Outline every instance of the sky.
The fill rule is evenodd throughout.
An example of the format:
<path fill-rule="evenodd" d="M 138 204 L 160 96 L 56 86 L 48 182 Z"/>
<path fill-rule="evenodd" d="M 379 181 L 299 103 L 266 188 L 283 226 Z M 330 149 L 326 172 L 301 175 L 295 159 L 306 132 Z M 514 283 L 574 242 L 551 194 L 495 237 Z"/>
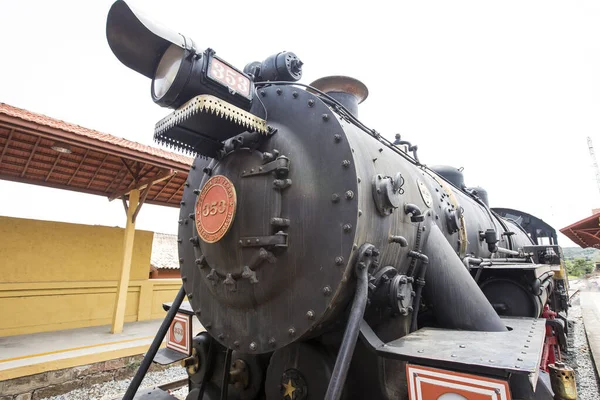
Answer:
<path fill-rule="evenodd" d="M 482 186 L 488 191 L 491 207 L 516 208 L 537 216 L 558 230 L 591 214 L 592 208 L 600 208 L 600 194 L 587 145 L 588 135 L 600 152 L 600 2 L 590 1 L 368 1 L 354 7 L 347 1 L 242 1 L 140 0 L 131 2 L 163 24 L 192 38 L 200 49 L 209 47 L 238 68 L 283 50 L 295 52 L 304 62 L 303 84 L 328 75 L 349 75 L 367 84 L 370 95 L 360 107 L 360 120 L 392 140 L 396 132 L 419 147 L 419 160 L 428 165 L 444 164 L 463 167 L 467 186 Z M 106 15 L 113 1 L 96 0 L 0 1 L 0 102 L 153 146 L 153 125 L 170 112 L 151 102 L 150 80 L 122 65 L 111 52 L 105 37 Z M 0 181 L 0 215 L 122 227 L 125 219 L 122 204 L 102 197 Z M 175 234 L 178 209 L 144 205 L 137 221 L 137 228 Z M 572 247 L 573 243 L 559 233 L 559 244 Z"/>

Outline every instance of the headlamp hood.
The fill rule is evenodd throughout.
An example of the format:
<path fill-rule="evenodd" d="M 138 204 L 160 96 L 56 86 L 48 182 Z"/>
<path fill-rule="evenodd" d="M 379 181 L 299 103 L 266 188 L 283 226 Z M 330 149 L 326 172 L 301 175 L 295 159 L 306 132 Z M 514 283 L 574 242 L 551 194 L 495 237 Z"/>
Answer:
<path fill-rule="evenodd" d="M 181 34 L 164 27 L 145 16 L 140 11 L 135 9 L 124 0 L 118 0 L 111 7 L 107 17 L 106 34 L 109 45 L 114 54 L 123 64 L 147 77 L 152 79 L 161 57 L 171 43 L 180 47 L 191 51 L 195 50 L 193 41 Z"/>

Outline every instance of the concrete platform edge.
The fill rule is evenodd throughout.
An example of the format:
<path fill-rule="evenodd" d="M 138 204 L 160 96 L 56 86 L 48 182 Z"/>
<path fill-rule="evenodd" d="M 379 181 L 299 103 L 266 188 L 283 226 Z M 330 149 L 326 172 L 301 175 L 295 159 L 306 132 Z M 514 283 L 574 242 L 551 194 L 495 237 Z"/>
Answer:
<path fill-rule="evenodd" d="M 587 342 L 589 348 L 592 361 L 594 365 L 596 377 L 598 378 L 600 366 L 600 315 L 597 315 L 597 308 L 592 304 L 594 295 L 600 297 L 600 293 L 580 292 L 581 300 L 581 308 Z"/>
<path fill-rule="evenodd" d="M 0 382 L 6 380 L 32 375 L 40 373 L 74 367 L 101 362 L 124 357 L 139 355 L 144 353 L 149 348 L 149 344 L 102 352 L 64 359 L 60 359 L 42 363 L 29 365 L 0 371 Z M 165 347 L 163 342 L 161 347 Z"/>

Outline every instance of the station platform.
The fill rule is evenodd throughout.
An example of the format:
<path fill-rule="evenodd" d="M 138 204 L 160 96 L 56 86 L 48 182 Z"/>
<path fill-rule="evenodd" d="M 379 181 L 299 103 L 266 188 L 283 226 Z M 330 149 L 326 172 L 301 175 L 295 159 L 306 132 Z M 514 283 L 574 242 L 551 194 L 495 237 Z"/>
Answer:
<path fill-rule="evenodd" d="M 109 325 L 4 337 L 0 337 L 0 381 L 56 370 L 80 366 L 114 359 L 142 354 L 147 350 L 162 322 L 162 318 L 155 320 L 125 323 L 123 332 L 118 334 L 111 334 Z M 199 321 L 193 317 L 193 331 L 194 335 L 204 330 Z"/>
<path fill-rule="evenodd" d="M 581 297 L 581 306 L 584 324 L 590 350 L 592 354 L 592 359 L 594 363 L 597 373 L 600 373 L 600 290 L 595 286 L 593 291 L 583 291 L 580 293 Z"/>

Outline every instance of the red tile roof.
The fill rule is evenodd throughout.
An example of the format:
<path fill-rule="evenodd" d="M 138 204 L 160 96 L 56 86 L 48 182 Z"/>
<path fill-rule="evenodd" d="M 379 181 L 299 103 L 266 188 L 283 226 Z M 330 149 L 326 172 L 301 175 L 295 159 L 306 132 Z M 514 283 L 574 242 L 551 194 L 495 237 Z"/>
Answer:
<path fill-rule="evenodd" d="M 147 203 L 173 207 L 179 207 L 184 186 L 193 158 L 158 148 L 142 144 L 56 119 L 6 104 L 0 102 L 0 179 L 13 181 L 104 196 L 110 199 L 125 197 L 134 188 L 148 188 L 144 198 Z M 70 147 L 71 151 L 67 153 L 60 153 L 54 149 L 57 142 Z"/>
<path fill-rule="evenodd" d="M 596 213 L 559 230 L 571 240 L 583 248 L 600 248 L 600 213 Z"/>
<path fill-rule="evenodd" d="M 44 126 L 72 133 L 101 141 L 135 151 L 146 153 L 153 156 L 174 161 L 188 165 L 192 164 L 193 158 L 136 142 L 121 138 L 60 120 L 9 105 L 4 103 L 0 103 L 0 113 Z"/>
<path fill-rule="evenodd" d="M 151 256 L 151 265 L 157 269 L 180 269 L 178 253 L 177 235 L 158 233 L 154 233 Z"/>

